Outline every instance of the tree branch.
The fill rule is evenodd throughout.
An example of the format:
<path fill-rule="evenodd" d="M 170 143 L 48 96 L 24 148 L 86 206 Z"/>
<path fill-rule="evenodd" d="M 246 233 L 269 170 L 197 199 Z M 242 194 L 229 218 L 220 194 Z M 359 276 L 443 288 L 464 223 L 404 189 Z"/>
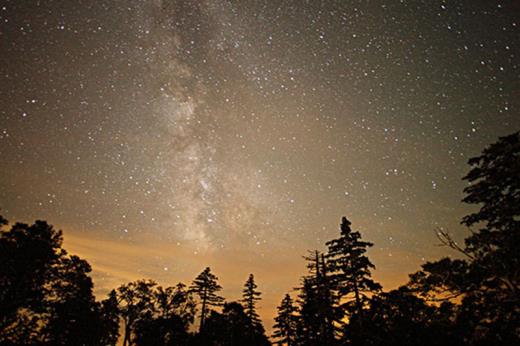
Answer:
<path fill-rule="evenodd" d="M 439 240 L 442 243 L 438 245 L 441 246 L 446 246 L 462 254 L 472 260 L 476 259 L 467 251 L 458 245 L 458 244 L 452 237 L 449 233 L 448 231 L 445 231 L 438 227 L 435 231 L 436 236 Z"/>

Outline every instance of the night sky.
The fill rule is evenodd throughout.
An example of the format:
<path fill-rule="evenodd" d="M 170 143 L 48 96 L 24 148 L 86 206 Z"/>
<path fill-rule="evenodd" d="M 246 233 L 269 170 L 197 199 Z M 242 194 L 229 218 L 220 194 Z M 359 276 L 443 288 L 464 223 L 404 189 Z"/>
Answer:
<path fill-rule="evenodd" d="M 162 286 L 191 281 L 206 265 L 211 267 L 224 287 L 223 295 L 229 300 L 237 300 L 249 272 L 254 273 L 263 297 L 260 313 L 268 330 L 272 326 L 275 307 L 286 292 L 292 291 L 306 268 L 301 256 L 339 235 L 340 216 L 346 215 L 364 238 L 376 244 L 368 254 L 376 266 L 375 277 L 388 289 L 406 282 L 407 274 L 419 269 L 420 264 L 450 252 L 436 245 L 435 228 L 448 229 L 459 240 L 469 233 L 458 222 L 471 208 L 460 204 L 468 160 L 499 137 L 520 129 L 520 5 L 518 1 L 160 1 L 2 1 L 0 9 L 0 213 L 11 221 L 31 222 L 43 218 L 64 231 L 66 249 L 87 259 L 93 266 L 96 293 L 100 299 L 109 289 L 137 278 L 155 278 Z"/>

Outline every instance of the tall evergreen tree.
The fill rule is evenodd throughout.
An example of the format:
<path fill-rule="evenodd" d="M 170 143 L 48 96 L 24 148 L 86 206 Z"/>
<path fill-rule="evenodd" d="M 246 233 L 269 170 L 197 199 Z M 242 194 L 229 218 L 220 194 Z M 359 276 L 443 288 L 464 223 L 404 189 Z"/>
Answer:
<path fill-rule="evenodd" d="M 298 297 L 299 309 L 299 316 L 297 326 L 297 344 L 303 346 L 312 346 L 319 345 L 319 334 L 320 320 L 318 310 L 318 302 L 319 298 L 315 289 L 310 279 L 304 276 Z"/>
<path fill-rule="evenodd" d="M 221 306 L 225 299 L 217 294 L 222 288 L 217 282 L 218 278 L 212 273 L 209 267 L 208 267 L 195 278 L 190 287 L 190 291 L 196 294 L 199 298 L 199 303 L 201 306 L 200 320 L 200 324 L 199 333 L 204 327 L 204 323 L 206 318 L 208 314 L 209 309 L 213 306 Z"/>
<path fill-rule="evenodd" d="M 274 343 L 280 346 L 286 345 L 287 346 L 296 346 L 296 331 L 297 315 L 296 317 L 297 308 L 294 306 L 293 301 L 289 294 L 286 294 L 280 304 L 277 308 L 278 314 L 275 318 L 275 324 L 273 327 L 274 329 L 273 338 L 277 339 Z"/>
<path fill-rule="evenodd" d="M 374 245 L 369 242 L 362 241 L 360 233 L 351 229 L 349 220 L 343 216 L 340 228 L 340 237 L 327 242 L 328 252 L 326 256 L 331 274 L 331 279 L 335 289 L 339 295 L 340 305 L 340 311 L 344 311 L 349 315 L 356 313 L 360 318 L 359 320 L 362 324 L 363 309 L 368 300 L 369 295 L 381 291 L 381 285 L 374 281 L 371 277 L 371 270 L 375 268 L 368 258 L 365 254 L 368 248 Z"/>
<path fill-rule="evenodd" d="M 319 251 L 315 251 L 305 258 L 308 262 L 309 275 L 303 278 L 303 283 L 300 296 L 300 329 L 303 334 L 301 342 L 305 345 L 333 345 L 335 342 L 335 324 L 337 315 L 334 306 L 336 301 L 326 263 L 325 258 Z"/>
<path fill-rule="evenodd" d="M 246 314 L 249 318 L 253 324 L 257 324 L 261 323 L 258 315 L 256 311 L 256 303 L 262 299 L 260 298 L 261 292 L 257 291 L 257 286 L 254 280 L 253 274 L 250 274 L 249 277 L 244 286 L 243 293 L 243 297 L 242 302 L 244 306 L 244 310 Z"/>

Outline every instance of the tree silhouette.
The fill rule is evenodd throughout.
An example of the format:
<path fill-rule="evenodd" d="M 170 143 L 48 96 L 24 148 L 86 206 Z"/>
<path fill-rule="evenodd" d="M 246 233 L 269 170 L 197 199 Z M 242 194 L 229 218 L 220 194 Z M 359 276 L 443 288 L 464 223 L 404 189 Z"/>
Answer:
<path fill-rule="evenodd" d="M 0 297 L 0 344 L 15 345 L 43 344 L 62 345 L 76 344 L 85 345 L 99 345 L 102 340 L 106 340 L 107 334 L 113 332 L 104 325 L 103 311 L 100 304 L 95 302 L 92 290 L 93 284 L 89 275 L 91 269 L 88 263 L 76 256 L 68 256 L 62 245 L 62 233 L 43 221 L 36 221 L 32 226 L 17 222 L 9 231 L 1 230 L 0 235 Z M 6 225 L 6 220 L 0 217 L 0 225 Z"/>
<path fill-rule="evenodd" d="M 454 332 L 451 319 L 454 315 L 453 306 L 449 303 L 445 303 L 439 308 L 429 305 L 422 299 L 414 295 L 405 286 L 398 289 L 376 295 L 372 298 L 363 313 L 364 322 L 361 326 L 356 320 L 360 317 L 357 313 L 353 314 L 346 329 L 345 340 L 348 344 L 357 345 L 390 346 L 409 346 L 422 345 L 426 346 L 441 345 L 462 345 L 462 340 Z"/>
<path fill-rule="evenodd" d="M 115 290 L 111 290 L 109 293 L 107 298 L 100 303 L 100 312 L 102 320 L 101 328 L 102 330 L 102 336 L 100 340 L 100 345 L 116 345 L 117 341 L 119 337 L 119 310 L 118 305 L 117 294 Z"/>
<path fill-rule="evenodd" d="M 200 323 L 199 332 L 203 329 L 206 316 L 207 316 L 209 308 L 213 306 L 221 306 L 224 300 L 224 298 L 216 294 L 223 288 L 217 283 L 218 278 L 212 273 L 209 267 L 208 267 L 196 277 L 192 283 L 190 287 L 190 291 L 196 294 L 199 298 L 199 302 L 201 306 L 200 319 Z"/>
<path fill-rule="evenodd" d="M 256 303 L 262 299 L 260 298 L 261 292 L 257 291 L 257 286 L 254 280 L 253 274 L 250 274 L 244 286 L 242 303 L 244 304 L 244 309 L 246 314 L 249 318 L 253 324 L 257 324 L 261 323 L 258 315 L 256 311 Z"/>
<path fill-rule="evenodd" d="M 328 247 L 327 259 L 333 285 L 338 294 L 341 303 L 340 308 L 341 313 L 345 312 L 349 315 L 356 313 L 359 317 L 359 323 L 362 323 L 363 309 L 368 300 L 370 294 L 376 293 L 381 290 L 381 285 L 375 282 L 371 277 L 371 269 L 375 268 L 368 258 L 365 254 L 368 248 L 374 245 L 369 242 L 362 241 L 360 233 L 351 229 L 351 223 L 343 216 L 340 228 L 340 237 L 325 243 Z"/>
<path fill-rule="evenodd" d="M 462 223 L 470 226 L 480 223 L 485 223 L 485 230 L 493 232 L 516 229 L 520 226 L 520 180 L 520 131 L 501 138 L 495 143 L 483 150 L 482 155 L 472 158 L 467 162 L 474 168 L 463 178 L 471 184 L 463 190 L 467 194 L 462 202 L 481 205 L 480 210 L 463 218 Z M 472 244 L 473 236 L 469 236 L 468 245 Z M 499 242 L 504 240 L 497 236 Z"/>
<path fill-rule="evenodd" d="M 181 318 L 175 315 L 167 317 L 160 317 L 152 319 L 146 319 L 140 320 L 136 323 L 135 332 L 133 339 L 133 344 L 137 346 L 171 346 L 188 345 L 189 335 Z"/>
<path fill-rule="evenodd" d="M 336 343 L 335 336 L 335 324 L 337 313 L 335 308 L 336 296 L 333 291 L 325 259 L 319 251 L 315 251 L 305 258 L 308 262 L 309 275 L 303 277 L 299 297 L 299 317 L 297 321 L 297 344 L 302 345 L 333 345 Z"/>
<path fill-rule="evenodd" d="M 165 289 L 159 286 L 154 294 L 158 313 L 160 317 L 166 317 L 174 315 L 179 316 L 186 326 L 193 322 L 196 308 L 196 304 L 192 296 L 192 293 L 186 289 L 186 285 L 179 283 L 174 287 L 168 287 Z"/>
<path fill-rule="evenodd" d="M 92 280 L 88 275 L 91 271 L 90 264 L 76 256 L 68 258 L 62 258 L 55 273 L 56 277 L 50 282 L 50 293 L 45 302 L 49 305 L 49 316 L 43 329 L 46 342 L 55 345 L 68 345 L 72 344 L 85 345 L 96 345 L 102 337 L 102 320 L 100 316 L 99 306 L 95 301 L 92 290 L 93 286 Z"/>
<path fill-rule="evenodd" d="M 157 284 L 151 280 L 139 280 L 121 286 L 116 290 L 119 306 L 119 312 L 123 322 L 123 346 L 127 346 L 131 342 L 132 336 L 135 331 L 136 323 L 141 320 L 150 319 L 155 311 L 155 307 L 153 303 L 153 289 Z"/>
<path fill-rule="evenodd" d="M 278 313 L 275 319 L 273 338 L 277 339 L 274 343 L 278 345 L 295 346 L 296 344 L 296 333 L 297 317 L 295 313 L 297 312 L 297 308 L 293 304 L 293 302 L 289 294 L 286 294 L 278 307 L 277 306 Z"/>
<path fill-rule="evenodd" d="M 197 345 L 241 346 L 243 345 L 254 346 L 266 346 L 270 344 L 264 333 L 263 328 L 253 328 L 251 320 L 246 314 L 242 305 L 236 302 L 225 303 L 221 314 L 214 311 L 208 317 L 203 330 L 200 334 Z"/>
<path fill-rule="evenodd" d="M 299 317 L 297 327 L 297 343 L 300 345 L 320 345 L 319 337 L 321 321 L 319 313 L 318 304 L 320 298 L 317 293 L 312 283 L 309 278 L 304 277 L 302 280 L 303 281 L 302 286 L 300 289 L 300 294 L 298 295 L 300 308 L 299 309 Z"/>
<path fill-rule="evenodd" d="M 324 344 L 331 345 L 335 343 L 335 323 L 337 320 L 337 313 L 335 308 L 336 300 L 327 263 L 323 254 L 316 250 L 305 257 L 309 274 L 303 278 L 303 283 L 300 296 L 300 303 L 301 307 L 300 312 L 301 317 L 299 321 L 303 339 L 304 345 L 320 345 Z"/>
<path fill-rule="evenodd" d="M 30 343 L 36 333 L 47 307 L 44 302 L 47 291 L 45 287 L 49 280 L 53 276 L 52 272 L 62 256 L 62 233 L 54 229 L 44 221 L 37 221 L 32 225 L 18 223 L 14 224 L 9 231 L 2 230 L 0 236 L 0 340 L 18 340 L 21 344 Z M 2 217 L 0 225 L 6 225 L 7 221 Z"/>
<path fill-rule="evenodd" d="M 466 246 L 465 253 L 469 255 L 473 267 L 477 266 L 485 270 L 485 287 L 493 289 L 506 302 L 520 302 L 520 131 L 511 135 L 500 138 L 498 142 L 485 149 L 481 156 L 470 159 L 469 164 L 474 168 L 463 178 L 471 184 L 463 190 L 466 194 L 463 202 L 482 205 L 480 210 L 464 217 L 462 223 L 468 226 L 483 225 L 478 231 L 474 231 L 465 241 Z"/>
<path fill-rule="evenodd" d="M 298 346 L 346 345 L 359 346 L 435 346 L 454 345 L 485 346 L 520 345 L 520 132 L 502 138 L 484 150 L 480 156 L 470 159 L 471 170 L 464 178 L 469 184 L 465 189 L 464 203 L 479 205 L 480 209 L 464 217 L 462 221 L 472 232 L 460 246 L 447 231 L 439 228 L 437 236 L 443 244 L 457 251 L 458 258 L 445 258 L 423 264 L 421 270 L 411 275 L 408 285 L 389 292 L 381 292 L 381 286 L 371 278 L 372 264 L 365 253 L 372 244 L 361 240 L 360 233 L 352 230 L 347 219 L 342 217 L 340 237 L 326 243 L 328 250 L 326 255 L 314 250 L 306 257 L 308 274 L 303 277 L 297 308 L 288 294 L 281 301 L 275 321 L 273 337 L 277 345 Z M 90 264 L 77 256 L 69 255 L 62 247 L 62 234 L 44 221 L 37 221 L 32 225 L 16 223 L 6 231 L 7 220 L 0 217 L 0 345 L 116 345 L 121 321 L 123 332 L 123 345 L 150 346 L 207 346 L 261 346 L 270 345 L 256 310 L 261 295 L 251 273 L 245 283 L 241 301 L 223 304 L 224 299 L 217 294 L 222 288 L 209 267 L 197 276 L 188 289 L 184 284 L 164 288 L 149 279 L 131 282 L 111 291 L 105 300 L 97 303 L 94 298 Z M 195 320 L 197 304 L 195 295 L 201 307 L 199 332 L 190 334 L 189 329 Z M 210 309 L 224 304 L 221 314 Z"/>
<path fill-rule="evenodd" d="M 462 296 L 456 322 L 468 345 L 507 345 L 520 344 L 520 151 L 520 132 L 501 138 L 483 151 L 482 155 L 468 160 L 473 169 L 463 178 L 471 184 L 463 190 L 466 194 L 463 201 L 470 204 L 480 204 L 480 210 L 464 217 L 461 222 L 469 227 L 476 226 L 480 228 L 476 231 L 471 229 L 471 235 L 465 239 L 465 246 L 461 247 L 444 231 L 439 236 L 443 243 L 458 251 L 465 258 L 452 260 L 448 258 L 424 264 L 421 271 L 411 275 L 410 287 L 428 298 L 447 299 Z"/>
<path fill-rule="evenodd" d="M 195 311 L 195 303 L 191 297 L 191 293 L 186 290 L 185 284 L 179 283 L 177 286 L 164 288 L 159 286 L 152 293 L 152 302 L 155 307 L 154 312 L 136 323 L 133 341 L 137 345 L 182 345 L 187 343 L 189 338 L 188 330 L 189 324 L 193 322 Z"/>

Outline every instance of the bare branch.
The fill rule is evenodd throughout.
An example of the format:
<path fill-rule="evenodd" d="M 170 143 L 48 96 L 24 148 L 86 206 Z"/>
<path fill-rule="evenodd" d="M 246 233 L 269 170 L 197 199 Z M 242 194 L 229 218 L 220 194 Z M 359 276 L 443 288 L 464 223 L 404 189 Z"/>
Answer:
<path fill-rule="evenodd" d="M 458 244 L 452 237 L 448 231 L 445 231 L 438 227 L 435 231 L 436 236 L 439 240 L 442 243 L 438 245 L 441 246 L 446 246 L 464 255 L 470 259 L 474 260 L 474 256 L 473 256 L 460 246 Z"/>

